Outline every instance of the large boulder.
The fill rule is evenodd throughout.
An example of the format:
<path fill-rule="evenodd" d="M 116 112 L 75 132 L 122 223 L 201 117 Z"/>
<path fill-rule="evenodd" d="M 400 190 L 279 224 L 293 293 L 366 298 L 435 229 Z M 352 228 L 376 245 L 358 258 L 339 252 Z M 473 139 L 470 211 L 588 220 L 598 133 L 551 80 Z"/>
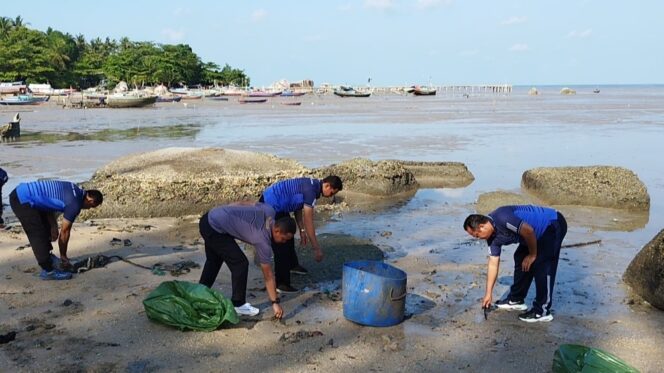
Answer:
<path fill-rule="evenodd" d="M 639 295 L 655 307 L 664 311 L 664 230 L 661 230 L 651 241 L 642 248 L 629 265 L 623 276 L 624 281 Z"/>
<path fill-rule="evenodd" d="M 385 160 L 376 162 L 366 159 L 356 158 L 339 164 L 320 168 L 314 171 L 315 175 L 322 178 L 328 175 L 338 175 L 343 181 L 345 193 L 364 194 L 380 197 L 384 197 L 402 193 L 414 191 L 418 188 L 418 184 L 412 172 L 405 168 L 401 161 Z"/>
<path fill-rule="evenodd" d="M 405 168 L 412 172 L 420 186 L 424 188 L 458 188 L 470 185 L 474 180 L 474 176 L 462 162 L 429 162 L 407 161 L 398 161 L 403 164 Z"/>
<path fill-rule="evenodd" d="M 116 160 L 98 170 L 84 187 L 100 189 L 105 195 L 103 206 L 82 212 L 82 218 L 103 217 L 143 217 L 180 216 L 201 213 L 217 205 L 242 200 L 257 200 L 266 187 L 278 181 L 289 178 L 307 176 L 323 178 L 329 175 L 338 175 L 343 179 L 344 189 L 338 198 L 354 207 L 369 203 L 376 206 L 382 201 L 393 201 L 392 197 L 405 198 L 415 193 L 419 185 L 411 171 L 400 161 L 383 161 L 375 162 L 365 159 L 355 159 L 336 165 L 310 170 L 293 160 L 285 159 L 266 154 L 213 148 L 167 148 L 151 152 L 131 155 Z M 451 185 L 462 179 L 468 180 L 467 169 L 462 164 L 458 164 L 432 163 L 438 178 Z M 419 164 L 419 168 L 425 168 L 425 164 Z"/>
<path fill-rule="evenodd" d="M 523 172 L 521 186 L 527 191 L 548 204 L 559 205 L 581 205 L 633 210 L 648 210 L 650 205 L 650 198 L 645 185 L 636 174 L 626 168 L 607 166 L 589 166 L 585 167 L 568 167 L 536 168 Z"/>
<path fill-rule="evenodd" d="M 309 171 L 297 162 L 265 154 L 214 148 L 167 148 L 156 151 L 123 157 L 98 170 L 85 187 L 100 189 L 105 195 L 104 202 L 101 207 L 86 211 L 85 217 L 143 217 L 176 216 L 201 213 L 216 205 L 241 200 L 257 200 L 266 186 L 282 179 L 307 175 Z"/>
<path fill-rule="evenodd" d="M 495 191 L 493 192 L 484 193 L 479 196 L 475 208 L 477 213 L 486 215 L 499 207 L 509 205 L 523 205 L 536 204 L 530 199 L 523 195 L 505 191 Z"/>

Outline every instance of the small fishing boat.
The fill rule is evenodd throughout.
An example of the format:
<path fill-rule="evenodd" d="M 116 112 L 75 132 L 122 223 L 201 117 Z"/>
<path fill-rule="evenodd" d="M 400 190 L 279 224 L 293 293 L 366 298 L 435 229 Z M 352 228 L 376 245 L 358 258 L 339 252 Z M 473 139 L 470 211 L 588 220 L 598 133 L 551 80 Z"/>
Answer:
<path fill-rule="evenodd" d="M 412 93 L 416 96 L 431 96 L 436 95 L 436 89 L 432 87 L 426 87 L 414 86 L 413 89 Z"/>
<path fill-rule="evenodd" d="M 296 97 L 301 96 L 305 94 L 305 92 L 301 92 L 289 90 L 284 90 L 286 91 L 281 92 L 280 96 L 285 97 Z"/>
<path fill-rule="evenodd" d="M 228 101 L 228 97 L 220 96 L 212 96 L 210 97 L 206 97 L 206 99 L 216 101 Z"/>
<path fill-rule="evenodd" d="M 263 97 L 250 97 L 244 96 L 240 98 L 239 97 L 238 102 L 242 104 L 249 103 L 263 103 L 267 101 L 267 98 Z"/>
<path fill-rule="evenodd" d="M 593 93 L 597 93 L 595 94 L 600 93 L 600 90 L 599 89 L 595 89 L 594 88 Z"/>
<path fill-rule="evenodd" d="M 114 94 L 108 96 L 105 101 L 107 106 L 111 108 L 128 108 L 143 107 L 153 105 L 157 100 L 158 96 L 153 95 L 145 96 L 126 94 Z"/>
<path fill-rule="evenodd" d="M 40 96 L 36 97 L 31 95 L 19 95 L 17 96 L 13 96 L 0 100 L 0 105 L 33 105 L 48 101 L 49 96 Z"/>
<path fill-rule="evenodd" d="M 369 92 L 358 91 L 351 87 L 346 87 L 342 86 L 338 89 L 335 89 L 333 93 L 336 95 L 340 97 L 368 97 L 372 94 Z"/>
<path fill-rule="evenodd" d="M 156 102 L 179 102 L 182 98 L 182 96 L 172 95 L 174 96 L 157 96 L 157 98 Z"/>
<path fill-rule="evenodd" d="M 264 91 L 253 91 L 246 93 L 246 96 L 251 97 L 273 97 L 281 94 L 283 92 L 281 91 L 272 92 Z"/>
<path fill-rule="evenodd" d="M 292 101 L 288 102 L 281 102 L 282 105 L 293 106 L 298 106 L 302 104 L 302 102 L 300 101 Z"/>

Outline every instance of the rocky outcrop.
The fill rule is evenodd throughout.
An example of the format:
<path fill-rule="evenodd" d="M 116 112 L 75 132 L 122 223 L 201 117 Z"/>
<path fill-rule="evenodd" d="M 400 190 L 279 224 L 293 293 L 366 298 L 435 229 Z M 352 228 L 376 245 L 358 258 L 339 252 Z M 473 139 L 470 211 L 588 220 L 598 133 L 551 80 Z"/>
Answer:
<path fill-rule="evenodd" d="M 462 162 L 428 162 L 406 161 L 398 161 L 403 164 L 405 168 L 412 172 L 420 186 L 424 188 L 458 188 L 470 185 L 474 180 L 474 176 Z"/>
<path fill-rule="evenodd" d="M 484 193 L 479 196 L 476 205 L 476 211 L 480 214 L 488 214 L 499 207 L 509 205 L 525 205 L 534 204 L 534 202 L 522 195 L 510 192 L 500 191 L 496 191 L 494 192 Z"/>
<path fill-rule="evenodd" d="M 343 180 L 345 192 L 364 194 L 380 197 L 384 197 L 416 190 L 418 185 L 412 172 L 405 167 L 400 161 L 388 160 L 374 162 L 370 160 L 357 158 L 335 165 L 319 168 L 314 171 L 315 176 L 323 178 L 328 175 L 337 175 Z"/>
<path fill-rule="evenodd" d="M 664 230 L 662 230 L 647 244 L 641 250 L 632 261 L 625 272 L 623 278 L 626 283 L 639 295 L 655 307 L 664 311 Z"/>
<path fill-rule="evenodd" d="M 265 154 L 212 148 L 205 149 L 191 148 L 168 148 L 162 150 L 123 157 L 98 170 L 84 187 L 100 189 L 105 195 L 104 202 L 101 207 L 86 211 L 85 217 L 142 217 L 177 216 L 201 213 L 216 205 L 241 200 L 257 200 L 265 187 L 281 179 L 306 175 L 310 172 L 297 162 Z"/>
<path fill-rule="evenodd" d="M 645 185 L 636 174 L 626 168 L 607 166 L 590 166 L 586 167 L 568 167 L 538 168 L 529 170 L 523 173 L 521 187 L 547 204 L 560 205 L 581 205 L 633 210 L 648 210 L 650 205 L 650 199 Z"/>
<path fill-rule="evenodd" d="M 344 187 L 337 200 L 353 205 L 372 204 L 377 200 L 414 194 L 419 185 L 411 171 L 400 161 L 383 161 L 375 162 L 364 159 L 355 159 L 338 164 L 311 170 L 304 167 L 294 160 L 285 159 L 266 154 L 213 148 L 169 148 L 156 151 L 123 157 L 98 170 L 84 187 L 100 189 L 105 195 L 103 206 L 82 212 L 82 218 L 101 217 L 143 217 L 178 216 L 201 213 L 217 205 L 242 200 L 257 200 L 265 188 L 275 182 L 289 178 L 307 176 L 323 178 L 329 175 L 338 175 L 343 179 Z M 441 162 L 419 163 L 409 162 L 419 170 L 426 170 L 427 166 L 439 184 L 452 185 L 467 181 L 472 177 L 463 164 Z"/>

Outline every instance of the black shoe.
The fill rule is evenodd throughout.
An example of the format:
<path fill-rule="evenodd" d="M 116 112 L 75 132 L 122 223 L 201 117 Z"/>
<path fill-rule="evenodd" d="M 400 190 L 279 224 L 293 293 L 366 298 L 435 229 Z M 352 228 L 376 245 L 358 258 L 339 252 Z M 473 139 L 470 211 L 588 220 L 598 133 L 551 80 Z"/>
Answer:
<path fill-rule="evenodd" d="M 277 290 L 278 293 L 283 293 L 287 294 L 292 293 L 296 293 L 300 291 L 290 285 L 281 284 L 283 285 L 278 285 L 276 290 Z"/>
<path fill-rule="evenodd" d="M 297 266 L 291 269 L 290 270 L 291 273 L 296 274 L 302 275 L 306 275 L 308 274 L 308 270 L 300 265 L 297 265 Z"/>
<path fill-rule="evenodd" d="M 538 322 L 549 322 L 553 320 L 553 317 L 549 311 L 549 313 L 545 315 L 539 314 L 536 313 L 534 309 L 532 309 L 528 311 L 519 315 L 519 319 L 523 321 L 531 323 Z"/>
<path fill-rule="evenodd" d="M 527 305 L 525 305 L 524 301 L 512 301 L 507 299 L 503 299 L 496 302 L 495 305 L 497 308 L 507 310 L 511 310 L 524 311 L 528 309 Z"/>

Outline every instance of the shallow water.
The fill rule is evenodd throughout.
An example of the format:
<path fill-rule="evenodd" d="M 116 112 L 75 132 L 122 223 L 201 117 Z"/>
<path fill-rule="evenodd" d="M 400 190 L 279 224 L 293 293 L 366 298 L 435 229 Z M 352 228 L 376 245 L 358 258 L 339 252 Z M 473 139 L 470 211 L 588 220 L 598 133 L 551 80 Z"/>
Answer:
<path fill-rule="evenodd" d="M 274 98 L 264 105 L 239 105 L 234 97 L 227 102 L 165 103 L 142 109 L 63 109 L 52 103 L 21 110 L 23 136 L 19 141 L 0 145 L 0 165 L 10 173 L 9 191 L 19 182 L 40 177 L 55 177 L 80 181 L 88 179 L 97 168 L 123 155 L 171 146 L 220 147 L 271 153 L 295 159 L 310 167 L 335 163 L 355 157 L 464 162 L 476 177 L 475 182 L 466 188 L 419 192 L 410 203 L 416 212 L 425 203 L 450 205 L 452 214 L 464 214 L 479 193 L 496 190 L 519 190 L 521 173 L 529 168 L 545 166 L 600 165 L 622 166 L 633 170 L 645 182 L 651 197 L 650 217 L 644 229 L 629 234 L 641 237 L 636 241 L 642 243 L 663 226 L 664 182 L 656 150 L 664 137 L 664 86 L 603 86 L 599 95 L 591 92 L 596 87 L 577 87 L 577 96 L 562 96 L 558 94 L 560 87 L 540 87 L 540 96 L 527 96 L 528 87 L 516 87 L 511 95 L 472 93 L 467 99 L 460 92 L 439 94 L 433 97 L 396 96 L 374 96 L 367 99 L 344 99 L 333 96 L 306 95 L 301 98 L 302 106 L 286 106 L 279 103 L 292 99 Z M 0 121 L 8 121 L 16 110 L 0 110 Z M 407 205 L 394 213 L 402 214 L 409 209 Z"/>

